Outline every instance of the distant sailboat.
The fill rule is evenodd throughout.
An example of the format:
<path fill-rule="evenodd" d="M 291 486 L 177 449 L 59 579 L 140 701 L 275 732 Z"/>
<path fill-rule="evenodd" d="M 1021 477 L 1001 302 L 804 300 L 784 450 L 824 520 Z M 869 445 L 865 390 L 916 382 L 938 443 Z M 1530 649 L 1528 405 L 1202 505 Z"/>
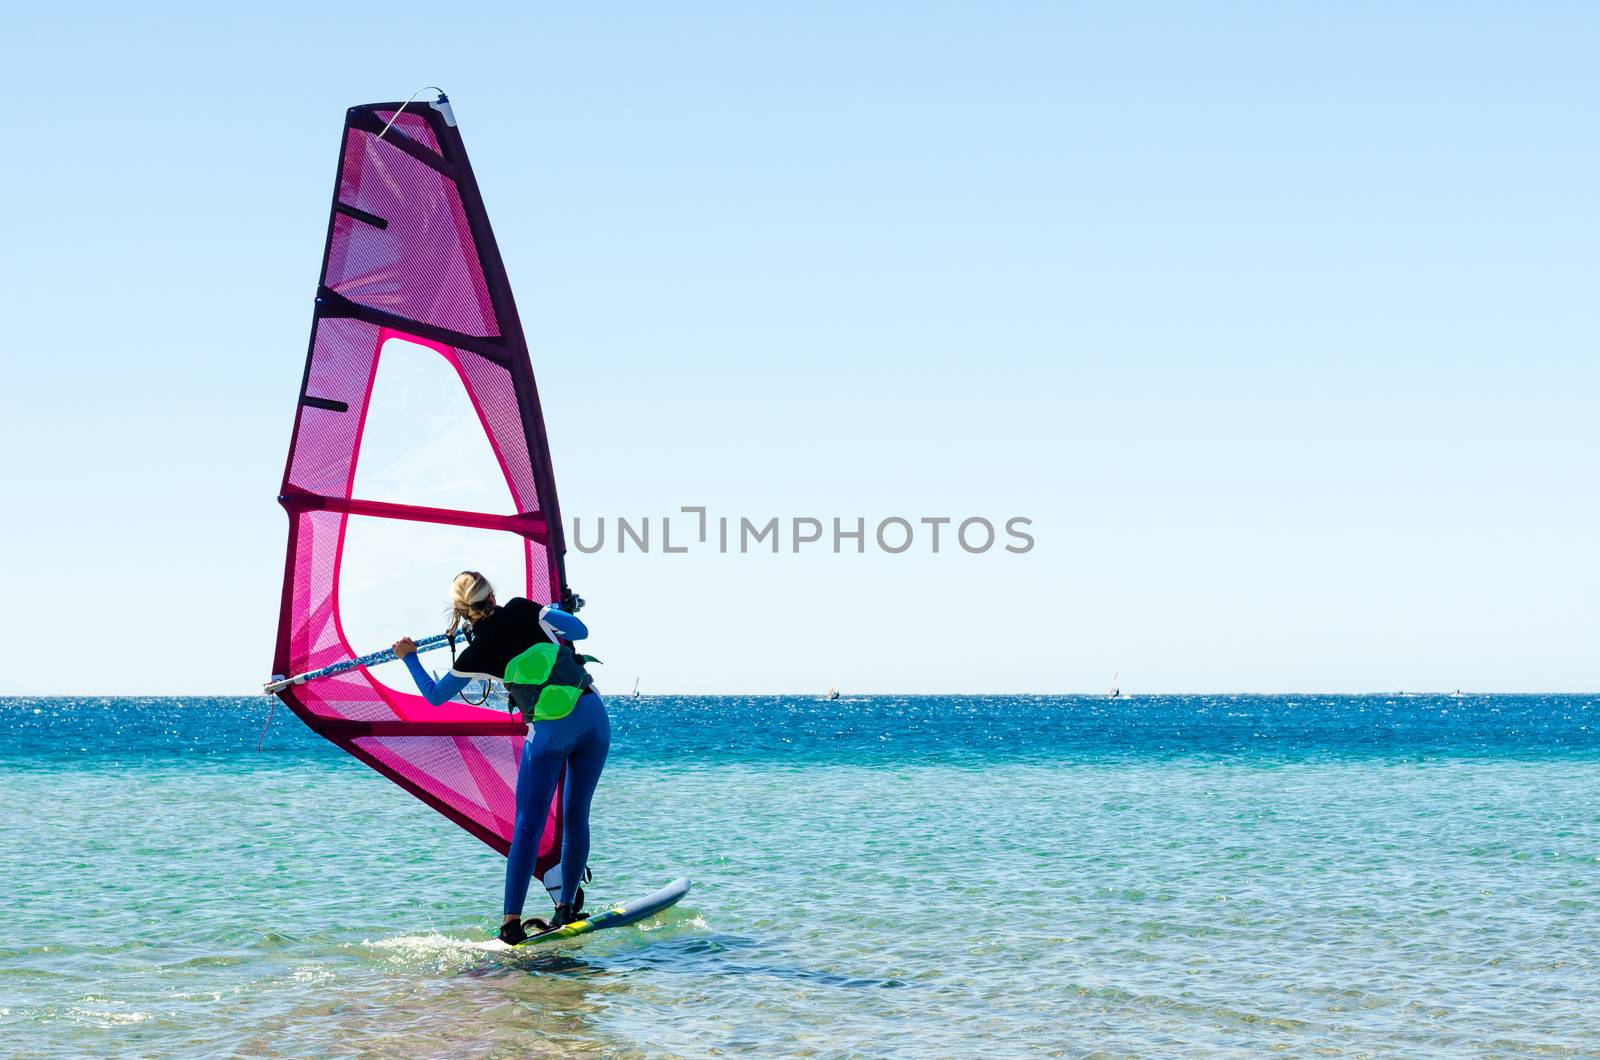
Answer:
<path fill-rule="evenodd" d="M 834 701 L 840 699 L 840 694 L 837 688 L 837 680 L 830 687 L 824 698 L 828 701 Z"/>
<path fill-rule="evenodd" d="M 1122 698 L 1122 693 L 1118 683 L 1120 676 L 1120 672 L 1117 672 L 1114 676 L 1107 694 L 1107 699 L 1115 699 Z"/>
<path fill-rule="evenodd" d="M 635 684 L 632 691 L 631 698 L 635 699 L 640 698 L 640 692 L 639 687 L 640 679 L 636 676 Z"/>

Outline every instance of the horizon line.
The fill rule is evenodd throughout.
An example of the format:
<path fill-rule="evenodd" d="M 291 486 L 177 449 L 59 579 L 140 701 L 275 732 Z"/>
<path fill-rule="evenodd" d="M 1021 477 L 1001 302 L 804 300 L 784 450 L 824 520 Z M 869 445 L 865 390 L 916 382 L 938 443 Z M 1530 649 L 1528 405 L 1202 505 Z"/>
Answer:
<path fill-rule="evenodd" d="M 822 701 L 841 701 L 847 699 L 923 697 L 1011 698 L 1020 697 L 1049 697 L 1124 700 L 1140 698 L 1181 698 L 1211 696 L 1283 697 L 1288 696 L 1360 697 L 1400 696 L 1404 697 L 1575 696 L 1600 695 L 1598 690 L 1383 690 L 1337 691 L 1296 689 L 1275 691 L 1168 691 L 1125 692 L 1113 697 L 1106 692 L 1058 691 L 950 692 L 912 691 L 841 693 L 839 700 L 828 700 L 825 693 L 809 692 L 640 692 L 637 698 L 683 698 L 690 697 L 723 698 L 753 697 L 762 698 L 816 698 Z M 44 692 L 0 691 L 0 700 L 43 699 L 250 699 L 267 698 L 269 694 L 228 692 L 121 693 L 111 692 Z M 607 699 L 622 700 L 636 698 L 630 691 L 602 696 Z"/>

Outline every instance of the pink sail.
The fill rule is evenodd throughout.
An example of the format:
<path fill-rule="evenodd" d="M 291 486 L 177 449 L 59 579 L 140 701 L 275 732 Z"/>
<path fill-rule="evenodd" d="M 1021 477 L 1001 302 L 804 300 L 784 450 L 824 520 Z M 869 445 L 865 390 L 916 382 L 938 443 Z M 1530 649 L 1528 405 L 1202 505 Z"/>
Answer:
<path fill-rule="evenodd" d="M 401 521 L 503 536 L 521 550 L 512 585 L 500 585 L 502 598 L 519 592 L 542 604 L 562 600 L 564 544 L 543 422 L 526 345 L 505 272 L 448 100 L 429 104 L 372 104 L 348 110 L 310 345 L 280 497 L 289 517 L 287 559 L 273 670 L 282 675 L 304 673 L 385 645 L 350 642 L 346 635 L 351 588 L 340 589 L 353 529 L 367 521 Z M 277 694 L 308 726 L 501 853 L 507 852 L 514 822 L 516 773 L 527 726 L 515 713 L 457 702 L 439 708 L 361 667 L 345 673 L 284 688 Z M 476 415 L 459 418 L 486 438 L 510 510 L 489 511 L 360 496 L 356 493 L 379 367 L 401 347 L 411 356 L 437 354 Z M 535 874 L 547 884 L 559 861 L 561 792 L 558 787 L 542 840 Z M 448 586 L 428 583 L 436 596 Z"/>

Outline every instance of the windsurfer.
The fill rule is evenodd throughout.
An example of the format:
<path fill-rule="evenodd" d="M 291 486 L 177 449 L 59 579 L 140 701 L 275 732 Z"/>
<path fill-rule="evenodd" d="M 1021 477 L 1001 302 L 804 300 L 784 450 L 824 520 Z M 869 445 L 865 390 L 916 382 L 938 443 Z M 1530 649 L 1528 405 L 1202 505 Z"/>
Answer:
<path fill-rule="evenodd" d="M 478 572 L 465 571 L 452 581 L 451 633 L 466 622 L 469 642 L 445 677 L 435 682 L 423 667 L 410 637 L 394 643 L 395 655 L 404 660 L 421 694 L 433 705 L 444 705 L 475 679 L 502 679 L 512 700 L 532 727 L 523 749 L 516 785 L 516 816 L 507 864 L 500 938 L 513 945 L 527 938 L 529 924 L 542 931 L 576 920 L 583 907 L 582 883 L 590 851 L 590 804 L 609 751 L 610 731 L 606 709 L 583 664 L 591 658 L 574 653 L 570 643 L 589 635 L 583 622 L 555 605 L 542 606 L 519 596 L 498 606 L 490 582 Z M 547 815 L 564 768 L 566 773 L 559 895 L 550 921 L 521 917 Z"/>

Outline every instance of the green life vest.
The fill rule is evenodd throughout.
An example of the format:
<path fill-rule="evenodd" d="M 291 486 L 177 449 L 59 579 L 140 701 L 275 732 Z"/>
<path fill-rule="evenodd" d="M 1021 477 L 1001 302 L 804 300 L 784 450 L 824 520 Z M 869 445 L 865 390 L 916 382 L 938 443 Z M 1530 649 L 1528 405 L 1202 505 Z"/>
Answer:
<path fill-rule="evenodd" d="M 588 655 L 578 656 L 569 646 L 542 642 L 514 657 L 505 667 L 504 684 L 525 720 L 532 722 L 557 720 L 570 714 L 581 697 L 592 685 L 592 679 L 585 669 L 584 663 L 597 660 Z"/>

